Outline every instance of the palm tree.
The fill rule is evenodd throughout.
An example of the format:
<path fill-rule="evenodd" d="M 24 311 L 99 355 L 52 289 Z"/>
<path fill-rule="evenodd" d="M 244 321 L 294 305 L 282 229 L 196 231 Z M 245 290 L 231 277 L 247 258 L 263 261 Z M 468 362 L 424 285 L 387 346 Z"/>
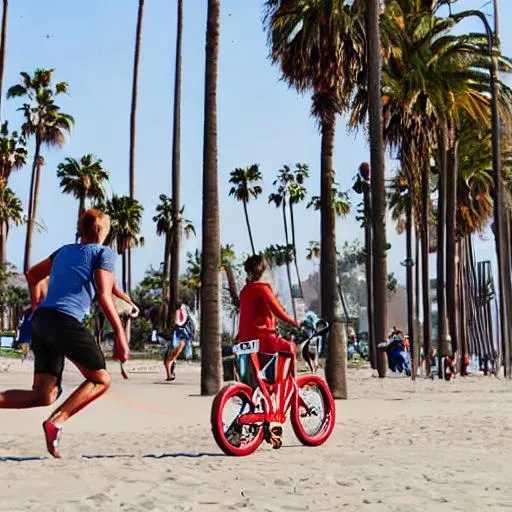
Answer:
<path fill-rule="evenodd" d="M 57 82 L 53 87 L 52 80 L 53 69 L 45 69 L 37 68 L 32 76 L 25 72 L 20 73 L 22 78 L 21 83 L 10 87 L 7 93 L 7 97 L 23 97 L 27 100 L 20 108 L 26 120 L 22 126 L 22 133 L 25 138 L 33 135 L 35 139 L 35 148 L 30 187 L 27 230 L 24 261 L 24 271 L 29 270 L 33 231 L 37 214 L 40 177 L 40 171 L 44 161 L 41 152 L 43 145 L 50 147 L 62 147 L 65 142 L 64 132 L 70 132 L 74 122 L 73 117 L 60 111 L 59 107 L 54 102 L 54 97 L 68 92 L 68 84 L 64 82 Z"/>
<path fill-rule="evenodd" d="M 319 123 L 321 135 L 321 195 L 322 199 L 321 220 L 321 289 L 322 315 L 332 326 L 326 369 L 326 378 L 335 397 L 346 398 L 345 348 L 343 344 L 343 330 L 340 322 L 341 318 L 336 282 L 332 277 L 336 275 L 337 260 L 336 255 L 335 214 L 332 202 L 332 184 L 334 180 L 333 155 L 336 115 L 345 109 L 366 64 L 364 24 L 362 13 L 364 2 L 356 0 L 350 4 L 342 0 L 305 0 L 299 3 L 288 0 L 267 0 L 265 4 L 266 12 L 265 21 L 270 44 L 272 61 L 279 64 L 285 81 L 300 92 L 312 91 L 312 113 Z"/>
<path fill-rule="evenodd" d="M 25 220 L 22 207 L 21 202 L 11 189 L 4 184 L 0 184 L 0 265 L 4 265 L 7 264 L 7 239 L 10 225 L 21 225 Z"/>
<path fill-rule="evenodd" d="M 187 264 L 185 272 L 181 282 L 182 289 L 190 290 L 194 295 L 194 310 L 200 313 L 200 305 L 201 299 L 200 295 L 201 289 L 201 261 L 202 257 L 199 249 L 196 249 L 194 253 L 188 252 L 187 255 Z"/>
<path fill-rule="evenodd" d="M 173 285 L 170 281 L 170 270 L 172 266 L 172 254 L 170 250 L 172 239 L 177 238 L 180 242 L 183 236 L 188 239 L 192 235 L 196 234 L 194 225 L 191 220 L 183 218 L 184 206 L 178 212 L 180 224 L 176 225 L 173 220 L 173 211 L 174 207 L 173 200 L 164 194 L 159 195 L 160 202 L 156 208 L 157 214 L 152 218 L 156 225 L 156 231 L 158 236 L 165 236 L 164 248 L 163 271 L 162 304 L 162 322 L 164 324 L 170 312 L 170 305 L 175 304 L 179 297 L 179 287 L 175 302 L 171 302 L 171 288 Z"/>
<path fill-rule="evenodd" d="M 347 192 L 339 190 L 339 184 L 334 181 L 332 186 L 333 206 L 336 217 L 346 217 L 350 212 L 351 205 L 348 194 Z M 306 208 L 312 208 L 315 210 L 321 210 L 321 200 L 320 196 L 312 196 Z M 341 303 L 346 318 L 348 319 L 348 314 L 340 282 L 338 277 L 335 278 L 338 280 L 338 290 Z M 320 247 L 318 251 L 318 256 L 320 256 Z"/>
<path fill-rule="evenodd" d="M 8 122 L 6 121 L 0 126 L 0 188 L 3 188 L 3 194 L 7 186 L 8 180 L 12 171 L 17 170 L 24 166 L 26 162 L 27 153 L 23 136 L 18 136 L 18 132 L 13 132 L 9 135 Z M 0 263 L 6 263 L 6 241 L 8 225 L 0 221 Z"/>
<path fill-rule="evenodd" d="M 373 335 L 378 348 L 380 343 L 387 340 L 387 302 L 386 298 L 387 274 L 386 209 L 385 173 L 382 113 L 381 84 L 381 70 L 382 66 L 381 55 L 382 50 L 380 36 L 380 14 L 381 4 L 379 0 L 369 0 L 366 15 L 368 48 L 367 49 L 368 69 L 367 80 L 369 123 L 370 155 L 370 162 L 372 173 L 371 185 L 372 211 L 371 219 L 372 223 L 372 291 L 375 297 L 382 299 L 373 301 L 372 309 L 373 317 Z M 376 360 L 379 377 L 385 377 L 387 367 L 385 350 L 376 350 Z"/>
<path fill-rule="evenodd" d="M 133 200 L 135 197 L 135 150 L 136 128 L 137 95 L 138 93 L 138 76 L 140 57 L 140 52 L 142 32 L 142 27 L 144 8 L 144 0 L 139 0 L 138 9 L 135 43 L 132 88 L 131 108 L 130 117 L 130 141 L 129 164 L 129 195 Z"/>
<path fill-rule="evenodd" d="M 282 208 L 283 220 L 285 236 L 285 244 L 287 248 L 290 244 L 289 239 L 286 208 L 289 197 L 289 186 L 295 181 L 295 177 L 293 173 L 287 165 L 284 165 L 282 169 L 279 170 L 277 178 L 273 181 L 273 185 L 278 189 L 269 195 L 268 202 L 273 203 L 278 208 Z M 286 268 L 293 313 L 294 319 L 297 320 L 297 315 L 295 303 L 293 295 L 293 290 L 290 267 L 292 260 L 286 262 Z"/>
<path fill-rule="evenodd" d="M 64 193 L 71 194 L 79 201 L 77 221 L 77 241 L 79 236 L 78 229 L 80 218 L 85 210 L 86 199 L 92 199 L 98 201 L 103 201 L 106 196 L 103 186 L 103 182 L 109 179 L 109 174 L 107 170 L 103 169 L 101 160 L 91 154 L 85 154 L 79 161 L 73 158 L 66 158 L 64 162 L 59 164 L 57 168 L 57 176 L 60 180 L 60 186 Z"/>
<path fill-rule="evenodd" d="M 231 299 L 232 305 L 238 312 L 240 302 L 238 294 L 238 290 L 234 272 L 234 266 L 233 264 L 236 258 L 233 246 L 234 245 L 228 244 L 221 246 L 221 265 L 222 269 L 225 273 L 228 285 L 228 288 Z"/>
<path fill-rule="evenodd" d="M 257 164 L 254 164 L 245 168 L 238 168 L 231 172 L 229 183 L 234 184 L 230 190 L 229 195 L 234 197 L 237 201 L 242 201 L 251 247 L 252 253 L 255 254 L 255 249 L 247 208 L 247 204 L 252 196 L 255 200 L 262 192 L 262 188 L 260 184 L 262 180 L 262 175 Z"/>
<path fill-rule="evenodd" d="M 5 121 L 0 128 L 0 185 L 7 185 L 10 176 L 12 172 L 18 170 L 26 164 L 27 152 L 25 145 L 26 143 L 23 135 L 19 135 L 16 131 L 9 133 L 8 125 L 8 121 Z"/>
<path fill-rule="evenodd" d="M 180 224 L 182 212 L 180 209 L 180 172 L 181 118 L 181 86 L 182 64 L 182 36 L 183 14 L 183 0 L 178 0 L 177 9 L 177 28 L 176 51 L 174 101 L 173 124 L 172 157 L 172 194 L 173 200 L 172 204 L 173 208 L 172 213 L 173 223 L 176 227 L 175 232 L 180 233 Z M 171 253 L 170 270 L 170 303 L 175 304 L 179 296 L 180 243 L 180 236 L 171 237 L 170 246 Z"/>
<path fill-rule="evenodd" d="M 0 120 L 1 118 L 1 100 L 3 96 L 3 81 L 5 60 L 6 46 L 7 28 L 8 6 L 8 0 L 3 0 L 3 5 L 2 20 L 0 40 Z"/>
<path fill-rule="evenodd" d="M 293 206 L 301 202 L 306 198 L 307 190 L 304 184 L 305 179 L 309 177 L 309 167 L 305 164 L 297 163 L 294 172 L 294 181 L 289 183 L 288 187 L 289 203 L 292 243 L 294 250 L 294 262 L 301 298 L 304 298 L 301 280 L 298 265 L 297 256 L 294 215 L 294 210 Z"/>
<path fill-rule="evenodd" d="M 130 294 L 131 283 L 127 280 L 127 266 L 126 255 L 129 248 L 135 246 L 144 244 L 144 238 L 140 236 L 143 206 L 138 201 L 126 196 L 121 196 L 113 195 L 111 199 L 107 200 L 105 204 L 105 212 L 110 216 L 111 222 L 111 228 L 105 244 L 116 248 L 118 254 L 122 256 L 122 283 L 123 289 L 126 293 Z"/>
<path fill-rule="evenodd" d="M 220 28 L 220 0 L 208 0 L 206 40 L 204 131 L 203 156 L 203 192 L 202 237 L 201 286 L 201 308 L 200 341 L 202 354 L 201 367 L 201 395 L 211 395 L 217 393 L 222 382 L 221 339 L 219 326 L 220 308 L 220 286 L 219 279 L 220 257 L 220 233 L 218 177 L 217 130 L 217 83 Z"/>
<path fill-rule="evenodd" d="M 359 216 L 355 218 L 361 221 L 361 226 L 364 230 L 364 240 L 366 286 L 368 329 L 368 338 L 369 358 L 372 369 L 376 369 L 378 365 L 377 360 L 377 347 L 374 329 L 374 311 L 373 306 L 374 302 L 373 283 L 373 236 L 372 219 L 371 183 L 370 182 L 371 174 L 370 165 L 366 162 L 362 162 L 359 167 L 358 173 L 353 188 L 355 192 L 363 195 L 363 201 L 358 210 Z"/>
<path fill-rule="evenodd" d="M 140 52 L 142 32 L 142 27 L 144 8 L 144 0 L 139 0 L 136 31 L 134 55 L 134 60 L 132 86 L 132 92 L 130 118 L 130 136 L 129 159 L 129 197 L 135 201 L 135 156 L 136 134 L 136 116 L 137 106 L 138 84 L 138 77 L 140 57 Z M 126 252 L 127 260 L 127 276 L 128 288 L 131 289 L 131 273 L 132 269 L 131 260 L 131 245 L 129 245 Z"/>
<path fill-rule="evenodd" d="M 455 18 L 444 19 L 438 16 L 434 3 L 421 0 L 390 0 L 386 5 L 383 33 L 387 39 L 384 65 L 382 90 L 386 98 L 384 109 L 384 132 L 387 143 L 398 150 L 403 170 L 412 177 L 412 183 L 421 182 L 421 205 L 417 210 L 421 224 L 424 325 L 424 345 L 426 356 L 430 354 L 431 333 L 430 322 L 430 298 L 428 264 L 431 191 L 430 160 L 433 155 L 432 149 L 445 147 L 450 158 L 441 158 L 441 163 L 447 161 L 447 168 L 439 171 L 445 173 L 447 181 L 446 189 L 452 191 L 452 198 L 447 200 L 446 256 L 447 268 L 447 308 L 450 313 L 450 332 L 455 349 L 457 332 L 455 278 L 455 230 L 453 209 L 457 203 L 455 186 L 457 161 L 456 148 L 457 132 L 462 111 L 470 117 L 485 122 L 489 106 L 489 76 L 483 71 L 489 58 L 482 50 L 482 38 L 474 35 L 459 37 L 448 32 L 456 22 Z M 366 107 L 366 97 L 355 102 L 362 109 L 351 118 L 365 119 Z M 448 348 L 444 342 L 440 352 L 446 353 Z"/>

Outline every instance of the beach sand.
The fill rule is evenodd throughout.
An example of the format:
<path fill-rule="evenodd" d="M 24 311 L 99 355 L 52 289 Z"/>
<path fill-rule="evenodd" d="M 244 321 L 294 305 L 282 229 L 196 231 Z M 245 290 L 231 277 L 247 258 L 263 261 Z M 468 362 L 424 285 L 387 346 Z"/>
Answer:
<path fill-rule="evenodd" d="M 493 512 L 512 509 L 510 474 L 512 467 L 512 382 L 479 376 L 447 382 L 390 377 L 384 380 L 373 378 L 370 370 L 351 370 L 349 376 L 349 401 L 337 401 L 337 424 L 331 439 L 322 447 L 307 448 L 300 445 L 288 425 L 282 450 L 272 450 L 266 443 L 254 454 L 243 459 L 223 456 L 211 436 L 209 420 L 211 398 L 199 396 L 199 365 L 179 364 L 176 383 L 165 383 L 162 364 L 152 361 L 131 361 L 126 364 L 130 379 L 123 382 L 117 364 L 109 363 L 114 383 L 108 393 L 65 424 L 61 441 L 62 460 L 53 460 L 46 453 L 41 424 L 52 408 L 25 410 L 1 410 L 0 466 L 1 488 L 0 510 L 11 511 L 228 511 L 232 510 L 277 511 L 466 511 L 487 510 Z M 0 388 L 27 388 L 31 383 L 32 363 L 0 358 Z M 69 363 L 64 376 L 65 396 L 81 378 Z"/>

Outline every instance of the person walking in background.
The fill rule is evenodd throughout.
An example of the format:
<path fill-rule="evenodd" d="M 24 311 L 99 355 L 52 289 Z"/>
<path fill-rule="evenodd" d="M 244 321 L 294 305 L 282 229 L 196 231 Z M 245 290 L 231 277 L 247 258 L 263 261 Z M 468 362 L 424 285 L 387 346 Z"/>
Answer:
<path fill-rule="evenodd" d="M 191 342 L 192 334 L 189 329 L 189 315 L 186 305 L 178 302 L 175 307 L 174 320 L 174 324 L 170 342 L 169 342 L 164 355 L 164 365 L 166 372 L 166 381 L 175 381 L 175 371 L 176 361 L 185 347 L 187 342 Z"/>

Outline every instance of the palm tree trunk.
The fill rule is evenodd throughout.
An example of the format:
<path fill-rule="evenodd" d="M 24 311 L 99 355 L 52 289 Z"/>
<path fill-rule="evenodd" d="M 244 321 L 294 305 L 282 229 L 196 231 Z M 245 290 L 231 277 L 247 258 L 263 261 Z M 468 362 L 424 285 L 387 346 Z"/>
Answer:
<path fill-rule="evenodd" d="M 407 304 L 408 334 L 411 346 L 410 350 L 411 352 L 412 369 L 411 373 L 413 381 L 416 377 L 417 369 L 416 349 L 417 341 L 415 333 L 415 324 L 414 311 L 415 305 L 414 284 L 413 269 L 412 246 L 412 226 L 413 222 L 412 199 L 412 179 L 408 176 L 408 192 L 406 198 L 406 284 Z"/>
<path fill-rule="evenodd" d="M 291 227 L 292 241 L 294 257 L 294 261 L 300 294 L 301 298 L 304 298 L 302 284 L 299 271 L 297 257 L 295 229 L 294 219 L 293 206 L 292 201 L 289 204 L 290 215 Z"/>
<path fill-rule="evenodd" d="M 85 210 L 85 197 L 80 197 L 79 200 L 79 204 L 77 216 L 77 223 L 76 235 L 75 237 L 77 243 L 80 237 L 80 221 L 81 217 Z"/>
<path fill-rule="evenodd" d="M 346 360 L 346 341 L 341 321 L 338 293 L 336 289 L 337 262 L 336 247 L 335 218 L 332 189 L 334 176 L 333 167 L 333 153 L 335 133 L 335 114 L 327 113 L 321 123 L 321 182 L 320 186 L 322 207 L 321 212 L 321 237 L 320 260 L 321 288 L 321 315 L 331 326 L 330 337 L 327 348 L 327 356 L 325 370 L 326 379 L 334 398 L 347 399 Z"/>
<path fill-rule="evenodd" d="M 449 329 L 453 350 L 456 350 L 459 345 L 457 324 L 458 326 L 458 320 L 457 295 L 456 288 L 457 284 L 456 219 L 457 189 L 458 163 L 458 142 L 454 141 L 448 151 L 447 161 L 446 220 L 446 304 L 448 313 Z"/>
<path fill-rule="evenodd" d="M 421 180 L 422 209 L 421 222 L 421 250 L 422 284 L 423 325 L 423 341 L 425 365 L 425 375 L 430 375 L 431 354 L 432 350 L 431 335 L 431 310 L 430 289 L 429 266 L 429 229 L 430 209 L 429 205 L 430 197 L 429 174 L 429 165 L 423 165 Z"/>
<path fill-rule="evenodd" d="M 131 199 L 135 199 L 135 154 L 136 132 L 136 115 L 137 105 L 138 83 L 138 76 L 140 57 L 140 53 L 142 30 L 142 26 L 144 7 L 144 0 L 139 0 L 134 56 L 134 62 L 132 86 L 131 112 L 130 115 L 130 142 L 129 165 L 129 195 Z M 127 249 L 128 254 L 127 261 L 127 284 L 128 288 L 127 293 L 131 294 L 131 278 L 132 274 L 131 261 L 131 246 L 129 245 Z"/>
<path fill-rule="evenodd" d="M 377 369 L 377 351 L 374 332 L 373 305 L 373 276 L 372 267 L 373 253 L 372 249 L 371 198 L 370 185 L 365 183 L 363 190 L 363 201 L 365 212 L 365 225 L 364 229 L 365 235 L 365 269 L 367 288 L 367 307 L 368 329 L 368 341 L 370 364 L 372 369 Z"/>
<path fill-rule="evenodd" d="M 251 248 L 253 255 L 255 254 L 255 248 L 251 229 L 249 219 L 247 206 L 247 202 L 243 200 L 243 205 L 245 218 L 249 236 Z"/>
<path fill-rule="evenodd" d="M 3 5 L 2 22 L 0 40 L 0 120 L 1 118 L 1 100 L 3 97 L 3 80 L 4 72 L 6 43 L 7 29 L 8 5 L 8 0 L 3 0 Z"/>
<path fill-rule="evenodd" d="M 7 223 L 4 221 L 0 221 L 0 265 L 5 265 L 7 262 L 7 232 L 6 227 Z"/>
<path fill-rule="evenodd" d="M 39 185 L 40 157 L 41 143 L 37 134 L 36 135 L 36 139 L 34 159 L 33 163 L 29 195 L 29 199 L 28 216 L 26 238 L 25 246 L 24 263 L 23 268 L 25 273 L 29 269 L 32 245 L 34 225 L 37 207 L 37 196 Z"/>
<path fill-rule="evenodd" d="M 445 132 L 443 129 L 439 136 L 438 168 L 439 170 L 438 193 L 437 224 L 437 284 L 436 282 L 438 317 L 438 374 L 439 378 L 443 378 L 443 358 L 449 356 L 448 342 L 448 328 L 446 312 L 446 281 L 445 237 L 446 207 L 446 188 L 447 158 L 445 138 Z"/>
<path fill-rule="evenodd" d="M 165 329 L 166 322 L 171 310 L 171 305 L 169 294 L 169 285 L 170 251 L 170 236 L 167 232 L 165 235 L 164 252 L 163 266 L 162 287 L 162 297 L 161 320 L 161 327 Z"/>
<path fill-rule="evenodd" d="M 143 14 L 144 8 L 144 0 L 139 0 L 135 43 L 134 56 L 134 62 L 132 86 L 131 112 L 130 117 L 130 143 L 129 166 L 129 192 L 130 198 L 135 199 L 135 150 L 136 128 L 136 113 L 137 105 L 138 77 L 142 29 Z"/>
<path fill-rule="evenodd" d="M 232 303 L 235 308 L 238 308 L 240 303 L 238 293 L 236 281 L 231 265 L 227 264 L 223 266 L 226 277 L 228 283 L 228 287 Z"/>
<path fill-rule="evenodd" d="M 291 301 L 294 319 L 297 320 L 296 308 L 293 293 L 292 279 L 291 276 L 290 263 L 287 256 L 285 262 L 286 266 L 287 276 L 289 287 Z M 285 235 L 286 251 L 288 251 L 289 243 L 288 228 L 287 224 L 286 211 L 286 201 L 283 197 L 282 206 L 283 218 Z"/>
<path fill-rule="evenodd" d="M 220 242 L 217 137 L 217 84 L 220 29 L 220 0 L 208 0 L 206 40 L 205 87 L 204 122 L 203 168 L 202 248 L 201 271 L 201 296 L 200 341 L 202 357 L 201 362 L 201 395 L 212 395 L 218 392 L 222 383 L 221 339 L 219 326 L 220 310 L 220 287 L 219 276 L 221 247 Z"/>
<path fill-rule="evenodd" d="M 460 322 L 460 329 L 459 334 L 460 342 L 460 355 L 461 361 L 460 368 L 462 369 L 461 374 L 463 376 L 467 375 L 464 360 L 465 356 L 468 352 L 468 344 L 466 324 L 466 305 L 468 298 L 466 294 L 466 287 L 464 267 L 466 266 L 465 255 L 461 249 L 461 242 L 456 243 L 455 249 L 456 257 L 460 264 L 456 268 L 457 276 L 456 280 L 459 284 L 456 288 L 456 299 L 457 315 L 456 320 Z"/>
<path fill-rule="evenodd" d="M 416 299 L 414 306 L 414 321 L 416 337 L 416 343 L 413 345 L 414 351 L 413 355 L 416 360 L 416 368 L 420 367 L 420 356 L 421 352 L 420 347 L 420 331 L 421 331 L 419 322 L 420 314 L 420 285 L 421 281 L 420 276 L 420 234 L 417 227 L 415 227 L 415 249 L 414 268 L 415 266 L 414 285 L 415 289 L 414 294 Z"/>
<path fill-rule="evenodd" d="M 181 91 L 182 59 L 182 36 L 183 14 L 183 0 L 178 0 L 177 13 L 177 27 L 175 75 L 174 103 L 173 126 L 172 155 L 172 218 L 174 234 L 171 240 L 170 285 L 170 304 L 176 304 L 179 298 L 179 279 L 180 257 L 181 227 L 180 210 L 181 206 L 180 193 L 180 171 L 181 123 Z"/>
<path fill-rule="evenodd" d="M 377 347 L 381 343 L 387 341 L 387 262 L 386 253 L 387 249 L 386 232 L 386 202 L 384 148 L 382 130 L 381 64 L 381 50 L 379 21 L 380 11 L 380 0 L 368 0 L 367 5 L 368 63 L 368 86 L 369 128 L 371 163 L 372 222 L 373 232 L 373 294 L 381 300 L 374 301 L 374 335 Z M 380 378 L 386 377 L 387 357 L 384 349 L 378 349 L 377 354 L 377 369 Z"/>

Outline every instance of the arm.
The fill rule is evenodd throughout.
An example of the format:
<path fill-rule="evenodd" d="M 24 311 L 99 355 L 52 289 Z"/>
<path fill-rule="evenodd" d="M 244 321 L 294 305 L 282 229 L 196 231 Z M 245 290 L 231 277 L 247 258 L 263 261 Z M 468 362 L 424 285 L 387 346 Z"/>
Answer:
<path fill-rule="evenodd" d="M 98 301 L 101 307 L 112 327 L 115 333 L 115 353 L 121 362 L 128 360 L 129 350 L 124 330 L 118 314 L 114 306 L 112 295 L 116 278 L 112 272 L 100 268 L 95 271 L 95 279 L 97 287 Z"/>
<path fill-rule="evenodd" d="M 52 262 L 51 258 L 47 258 L 26 271 L 25 275 L 29 288 L 32 306 L 32 310 L 43 300 L 46 295 L 47 289 L 47 279 L 51 272 Z"/>
<path fill-rule="evenodd" d="M 122 300 L 132 305 L 132 306 L 136 306 L 135 305 L 129 296 L 120 290 L 120 289 L 117 285 L 117 283 L 114 279 L 114 286 L 113 284 L 112 294 L 116 296 Z"/>
<path fill-rule="evenodd" d="M 117 286 L 117 282 L 115 280 L 114 282 L 114 286 L 112 292 L 115 296 L 132 306 L 132 312 L 130 315 L 131 318 L 135 318 L 140 314 L 140 310 L 139 308 L 128 295 L 121 291 L 121 289 Z"/>
<path fill-rule="evenodd" d="M 272 292 L 270 288 L 264 287 L 264 297 L 270 308 L 273 314 L 279 319 L 284 322 L 297 327 L 301 327 L 299 323 L 289 316 L 280 303 L 277 298 Z"/>

